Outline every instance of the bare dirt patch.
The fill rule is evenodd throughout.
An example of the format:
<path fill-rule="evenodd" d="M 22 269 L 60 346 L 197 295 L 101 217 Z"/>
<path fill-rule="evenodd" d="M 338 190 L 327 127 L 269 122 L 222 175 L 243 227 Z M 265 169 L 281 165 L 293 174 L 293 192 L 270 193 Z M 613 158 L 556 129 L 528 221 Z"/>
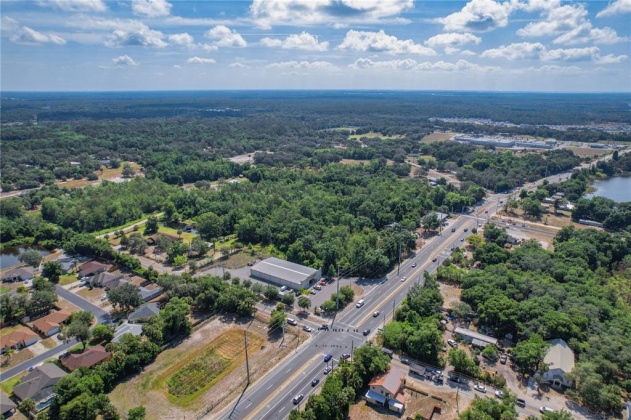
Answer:
<path fill-rule="evenodd" d="M 56 302 L 56 306 L 60 309 L 64 309 L 71 313 L 80 311 L 81 309 L 76 306 L 68 301 L 62 298 L 63 297 L 58 297 L 58 301 Z"/>
<path fill-rule="evenodd" d="M 340 163 L 345 164 L 359 165 L 360 164 L 368 164 L 371 162 L 368 160 L 360 160 L 346 159 L 342 159 L 340 162 Z"/>
<path fill-rule="evenodd" d="M 55 183 L 57 186 L 69 188 L 81 188 L 90 185 L 96 185 L 100 184 L 102 180 L 107 180 L 115 182 L 118 180 L 123 179 L 122 176 L 123 164 L 117 169 L 106 168 L 101 171 L 95 171 L 99 178 L 100 179 L 93 181 L 89 181 L 85 179 L 62 181 L 56 181 Z M 141 166 L 134 162 L 129 162 L 129 165 L 136 171 L 136 175 L 142 175 L 140 172 Z"/>
<path fill-rule="evenodd" d="M 249 347 L 250 374 L 252 381 L 258 379 L 288 353 L 294 350 L 299 343 L 299 333 L 288 330 L 285 335 L 285 341 L 281 347 L 281 336 L 268 336 L 267 320 L 258 315 L 254 318 L 233 320 L 212 319 L 203 324 L 187 339 L 175 347 L 163 351 L 154 362 L 139 375 L 117 386 L 110 395 L 111 400 L 120 411 L 125 412 L 138 405 L 144 405 L 147 409 L 147 418 L 176 419 L 194 419 L 199 414 L 208 414 L 212 419 L 212 413 L 220 410 L 241 392 L 244 385 L 245 359 L 243 341 L 243 331 L 247 329 L 248 337 L 252 337 Z M 215 346 L 218 355 L 231 359 L 230 370 L 226 369 L 220 378 L 192 398 L 179 400 L 169 393 L 164 383 L 179 370 Z"/>
<path fill-rule="evenodd" d="M 82 287 L 81 289 L 76 292 L 76 294 L 90 301 L 90 302 L 99 304 L 102 296 L 105 296 L 106 293 L 104 289 L 100 288 L 94 288 L 90 289 L 86 287 Z"/>
<path fill-rule="evenodd" d="M 249 263 L 252 263 L 260 258 L 255 255 L 251 255 L 251 253 L 246 251 L 239 251 L 239 252 L 232 254 L 227 260 L 222 258 L 220 265 L 226 268 L 232 269 L 236 269 L 244 267 Z"/>
<path fill-rule="evenodd" d="M 439 284 L 440 292 L 444 299 L 444 307 L 448 309 L 453 309 L 457 303 L 461 302 L 461 294 L 462 290 L 458 287 L 445 283 L 441 281 Z"/>
<path fill-rule="evenodd" d="M 450 132 L 443 132 L 437 131 L 435 132 L 430 134 L 426 136 L 421 139 L 421 143 L 443 142 L 446 141 L 450 140 L 456 133 Z"/>
<path fill-rule="evenodd" d="M 611 151 L 604 149 L 587 148 L 581 147 L 566 147 L 566 149 L 570 150 L 576 155 L 580 157 L 592 157 L 609 154 Z"/>
<path fill-rule="evenodd" d="M 26 348 L 24 349 L 18 350 L 10 357 L 3 355 L 0 360 L 1 360 L 0 365 L 0 372 L 1 372 L 18 365 L 21 363 L 25 362 L 34 357 L 34 353 L 30 349 Z"/>

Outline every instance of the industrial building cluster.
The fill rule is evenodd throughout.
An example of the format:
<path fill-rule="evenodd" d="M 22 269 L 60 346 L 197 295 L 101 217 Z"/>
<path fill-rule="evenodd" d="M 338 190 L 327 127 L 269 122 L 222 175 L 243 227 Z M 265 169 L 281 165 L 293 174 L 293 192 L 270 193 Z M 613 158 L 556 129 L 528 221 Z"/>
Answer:
<path fill-rule="evenodd" d="M 493 137 L 478 135 L 455 135 L 455 140 L 479 146 L 484 146 L 500 148 L 512 148 L 517 147 L 521 148 L 544 149 L 553 149 L 557 144 L 557 140 L 553 139 L 547 139 L 543 141 L 538 141 L 526 139 L 517 139 L 501 137 Z"/>

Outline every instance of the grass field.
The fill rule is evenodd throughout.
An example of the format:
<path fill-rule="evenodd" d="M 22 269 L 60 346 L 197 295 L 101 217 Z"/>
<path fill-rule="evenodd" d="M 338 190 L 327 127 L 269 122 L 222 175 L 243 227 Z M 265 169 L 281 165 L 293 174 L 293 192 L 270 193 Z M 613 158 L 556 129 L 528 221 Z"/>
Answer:
<path fill-rule="evenodd" d="M 76 282 L 78 280 L 75 274 L 66 274 L 68 275 L 64 275 L 60 276 L 59 283 L 59 284 L 63 286 L 66 285 Z"/>
<path fill-rule="evenodd" d="M 580 157 L 592 157 L 600 155 L 604 155 L 612 152 L 609 150 L 591 148 L 575 147 L 566 147 L 566 149 L 570 150 L 576 155 Z"/>
<path fill-rule="evenodd" d="M 159 226 L 158 232 L 171 235 L 178 236 L 178 231 L 175 229 L 169 227 L 163 226 Z M 180 236 L 183 240 L 184 243 L 190 244 L 192 240 L 196 235 L 191 233 L 183 232 L 182 232 Z"/>
<path fill-rule="evenodd" d="M 13 389 L 16 385 L 20 383 L 21 377 L 22 376 L 18 375 L 8 380 L 1 383 L 0 387 L 5 394 L 9 395 L 11 394 Z"/>
<path fill-rule="evenodd" d="M 120 167 L 116 169 L 107 168 L 102 171 L 96 171 L 97 176 L 98 174 L 99 179 L 95 181 L 89 181 L 86 179 L 74 180 L 76 179 L 69 180 L 65 182 L 60 181 L 56 181 L 56 185 L 61 186 L 68 188 L 81 188 L 89 185 L 93 185 L 98 184 L 103 180 L 110 180 L 122 177 L 123 162 Z M 141 166 L 134 162 L 128 162 L 132 168 L 136 171 L 137 175 L 140 172 Z"/>
<path fill-rule="evenodd" d="M 380 133 L 374 132 L 367 132 L 369 133 L 359 134 L 349 135 L 349 140 L 358 140 L 362 138 L 362 137 L 371 138 L 378 138 L 382 140 L 387 140 L 400 139 L 405 137 L 401 135 L 387 136 L 386 136 Z"/>
<path fill-rule="evenodd" d="M 241 365 L 245 359 L 243 340 L 243 330 L 234 328 L 227 331 L 204 347 L 190 352 L 180 352 L 171 355 L 173 359 L 170 364 L 166 364 L 164 369 L 155 376 L 148 376 L 141 384 L 141 389 L 163 391 L 171 403 L 182 407 L 186 407 L 196 400 L 198 396 L 207 390 L 235 368 Z M 248 351 L 250 356 L 256 353 L 261 347 L 263 340 L 260 336 L 248 332 Z M 173 395 L 169 390 L 169 385 L 178 385 L 180 395 Z"/>
<path fill-rule="evenodd" d="M 7 287 L 1 286 L 0 287 L 0 294 L 9 293 L 7 292 L 11 291 L 11 289 Z"/>
<path fill-rule="evenodd" d="M 425 143 L 440 142 L 446 141 L 456 134 L 457 133 L 445 132 L 434 132 L 424 137 L 421 141 L 421 143 Z"/>

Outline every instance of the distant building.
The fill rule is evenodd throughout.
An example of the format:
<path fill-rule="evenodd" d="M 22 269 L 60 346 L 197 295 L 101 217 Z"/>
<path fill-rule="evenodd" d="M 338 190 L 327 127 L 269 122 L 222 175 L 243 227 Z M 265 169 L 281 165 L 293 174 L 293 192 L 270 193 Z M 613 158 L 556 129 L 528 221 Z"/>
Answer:
<path fill-rule="evenodd" d="M 95 275 L 85 282 L 88 283 L 94 287 L 101 287 L 106 289 L 113 290 L 120 286 L 124 284 L 130 283 L 130 280 L 121 273 L 102 272 Z"/>
<path fill-rule="evenodd" d="M 484 137 L 460 135 L 459 136 L 455 136 L 455 140 L 462 142 L 468 143 L 474 145 L 493 147 L 506 148 L 511 148 L 515 146 L 515 141 L 511 139 L 507 139 L 498 137 Z"/>
<path fill-rule="evenodd" d="M 80 265 L 77 270 L 79 278 L 90 277 L 103 272 L 108 271 L 111 266 L 100 263 L 96 261 L 92 260 Z"/>
<path fill-rule="evenodd" d="M 598 222 L 590 220 L 584 219 L 579 219 L 579 223 L 582 224 L 595 227 L 599 227 L 601 228 L 604 226 L 603 223 Z"/>
<path fill-rule="evenodd" d="M 496 346 L 498 342 L 497 338 L 492 337 L 467 329 L 459 327 L 455 327 L 454 333 L 462 339 L 471 343 L 475 346 L 481 347 L 485 347 L 488 345 L 492 345 Z"/>
<path fill-rule="evenodd" d="M 41 333 L 46 336 L 51 336 L 60 332 L 61 324 L 65 322 L 71 315 L 71 313 L 63 309 L 52 313 L 33 322 L 33 328 Z"/>
<path fill-rule="evenodd" d="M 138 324 L 132 324 L 125 322 L 119 325 L 115 331 L 114 336 L 111 343 L 118 343 L 122 337 L 126 334 L 130 334 L 134 336 L 140 336 L 142 333 L 142 326 Z"/>
<path fill-rule="evenodd" d="M 398 413 L 403 413 L 405 409 L 406 398 L 404 394 L 404 380 L 406 373 L 394 367 L 390 367 L 389 371 L 383 374 L 376 376 L 369 384 L 369 389 L 365 395 L 365 399 L 372 403 L 386 406 L 389 409 Z"/>
<path fill-rule="evenodd" d="M 321 274 L 320 270 L 315 269 L 272 257 L 264 260 L 254 265 L 251 269 L 251 276 L 257 278 L 273 283 L 280 286 L 285 286 L 296 290 L 305 289 L 317 281 L 321 278 Z"/>
<path fill-rule="evenodd" d="M 542 374 L 543 379 L 548 382 L 553 386 L 560 387 L 571 387 L 573 382 L 567 375 L 569 373 L 574 369 L 575 363 L 575 358 L 574 353 L 566 342 L 562 339 L 557 339 L 548 341 L 551 347 L 548 350 L 544 358 L 544 363 L 548 366 L 548 370 Z"/>

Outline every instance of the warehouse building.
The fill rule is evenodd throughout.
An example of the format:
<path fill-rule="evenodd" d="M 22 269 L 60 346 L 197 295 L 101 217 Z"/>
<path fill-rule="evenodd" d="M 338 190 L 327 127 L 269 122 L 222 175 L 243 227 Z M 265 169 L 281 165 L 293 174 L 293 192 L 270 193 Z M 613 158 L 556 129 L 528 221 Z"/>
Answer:
<path fill-rule="evenodd" d="M 255 264 L 251 269 L 251 276 L 280 286 L 285 286 L 292 289 L 298 290 L 307 288 L 312 284 L 319 280 L 321 276 L 321 271 L 315 269 L 272 257 Z"/>

